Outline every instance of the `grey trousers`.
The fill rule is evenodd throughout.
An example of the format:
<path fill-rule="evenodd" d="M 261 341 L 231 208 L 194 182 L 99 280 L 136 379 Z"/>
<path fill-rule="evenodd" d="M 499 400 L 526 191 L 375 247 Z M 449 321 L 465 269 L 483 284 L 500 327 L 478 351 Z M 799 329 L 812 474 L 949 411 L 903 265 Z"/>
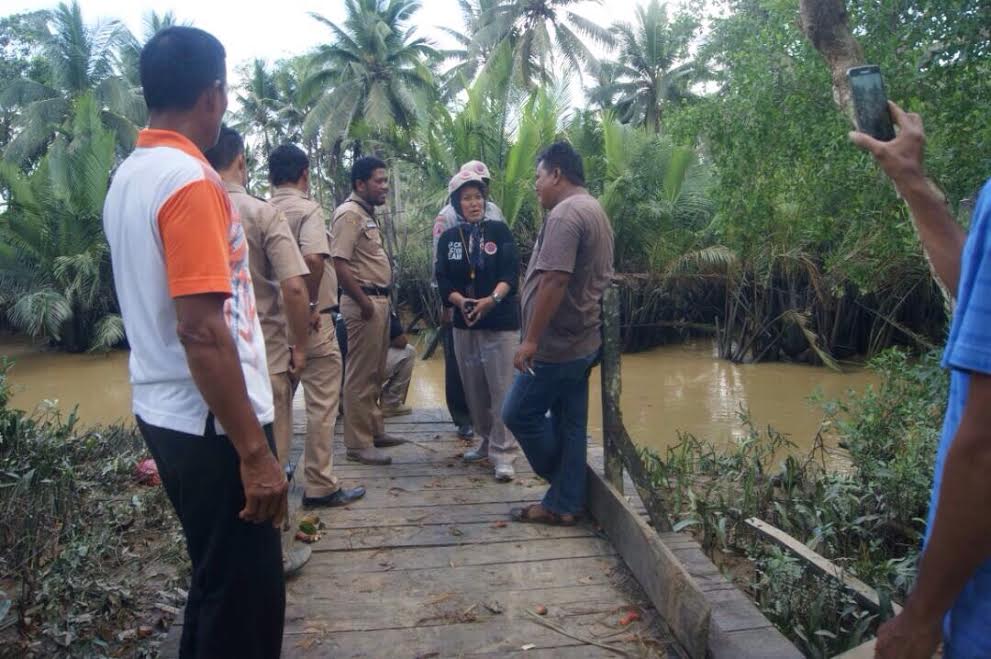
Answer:
<path fill-rule="evenodd" d="M 514 380 L 513 356 L 519 342 L 519 334 L 515 331 L 465 330 L 455 328 L 453 331 L 459 370 L 475 432 L 480 439 L 479 452 L 488 454 L 494 465 L 512 464 L 519 451 L 516 440 L 504 424 L 501 417 L 502 404 Z"/>

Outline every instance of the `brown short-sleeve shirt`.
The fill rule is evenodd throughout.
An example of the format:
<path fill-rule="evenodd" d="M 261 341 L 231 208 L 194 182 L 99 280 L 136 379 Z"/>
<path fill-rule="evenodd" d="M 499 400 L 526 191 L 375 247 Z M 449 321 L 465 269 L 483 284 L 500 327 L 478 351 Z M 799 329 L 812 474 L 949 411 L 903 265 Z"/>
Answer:
<path fill-rule="evenodd" d="M 271 200 L 285 215 L 303 256 L 320 255 L 326 258 L 317 301 L 318 308 L 321 312 L 336 306 L 338 285 L 335 271 L 329 258 L 330 254 L 329 235 L 327 231 L 325 214 L 321 206 L 298 189 L 290 187 L 281 187 L 274 190 Z M 332 322 L 326 316 L 318 334 L 310 336 L 307 356 L 312 357 L 326 356 L 334 350 L 333 344 L 336 340 Z"/>
<path fill-rule="evenodd" d="M 274 375 L 288 371 L 290 357 L 288 324 L 280 284 L 293 277 L 306 276 L 309 272 L 284 215 L 272 205 L 248 194 L 243 187 L 228 183 L 225 187 L 241 220 L 249 247 L 249 267 L 254 289 L 256 306 L 264 336 L 269 373 Z"/>
<path fill-rule="evenodd" d="M 372 208 L 354 194 L 335 210 L 331 230 L 331 256 L 347 261 L 356 280 L 362 287 L 389 287 L 392 282 L 392 268 L 383 241 L 379 226 L 372 214 Z"/>
<path fill-rule="evenodd" d="M 541 272 L 556 271 L 571 273 L 571 278 L 562 303 L 539 341 L 535 360 L 558 363 L 576 360 L 596 352 L 601 346 L 601 298 L 613 275 L 613 231 L 604 210 L 595 198 L 583 191 L 563 200 L 547 215 L 528 267 L 522 290 L 523 324 L 524 336 L 533 317 L 536 290 Z"/>

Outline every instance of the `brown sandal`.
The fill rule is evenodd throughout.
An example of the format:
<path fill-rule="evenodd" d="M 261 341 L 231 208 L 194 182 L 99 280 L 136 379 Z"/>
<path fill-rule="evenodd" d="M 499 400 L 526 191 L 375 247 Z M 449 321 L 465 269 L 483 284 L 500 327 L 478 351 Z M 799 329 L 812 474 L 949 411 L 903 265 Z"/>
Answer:
<path fill-rule="evenodd" d="M 539 504 L 534 504 L 524 507 L 511 509 L 510 514 L 512 520 L 521 523 L 530 523 L 541 524 L 551 526 L 575 526 L 578 521 L 577 516 L 572 515 L 564 516 L 553 512 L 544 508 Z M 535 515 L 532 513 L 536 509 L 542 510 L 541 514 Z"/>

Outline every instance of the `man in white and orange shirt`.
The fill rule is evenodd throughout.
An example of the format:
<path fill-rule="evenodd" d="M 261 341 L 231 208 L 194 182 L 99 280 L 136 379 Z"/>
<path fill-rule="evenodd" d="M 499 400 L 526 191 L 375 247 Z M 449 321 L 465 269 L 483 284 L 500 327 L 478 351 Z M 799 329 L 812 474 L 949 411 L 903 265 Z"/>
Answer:
<path fill-rule="evenodd" d="M 157 33 L 141 51 L 140 76 L 149 113 L 149 129 L 140 133 L 136 150 L 116 172 L 104 206 L 104 226 L 111 250 L 115 284 L 131 351 L 130 362 L 134 414 L 183 528 L 192 565 L 192 580 L 187 603 L 180 652 L 182 657 L 278 658 L 281 649 L 285 601 L 279 531 L 287 493 L 286 477 L 275 455 L 272 436 L 273 396 L 268 374 L 264 340 L 255 305 L 245 233 L 221 181 L 201 153 L 216 143 L 227 102 L 225 49 L 215 37 L 195 28 L 171 27 Z"/>

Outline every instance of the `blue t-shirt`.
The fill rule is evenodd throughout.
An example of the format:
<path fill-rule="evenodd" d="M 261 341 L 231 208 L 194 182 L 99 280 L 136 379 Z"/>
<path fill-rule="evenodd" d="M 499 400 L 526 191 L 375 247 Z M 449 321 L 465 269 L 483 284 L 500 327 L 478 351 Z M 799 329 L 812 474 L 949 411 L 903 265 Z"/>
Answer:
<path fill-rule="evenodd" d="M 950 390 L 946 414 L 936 461 L 926 538 L 927 543 L 936 511 L 940 486 L 947 453 L 961 422 L 967 397 L 971 371 L 991 375 L 991 179 L 982 191 L 974 213 L 971 229 L 964 248 L 956 309 L 943 359 L 943 367 L 951 370 Z M 980 567 L 962 591 L 944 621 L 944 635 L 949 659 L 991 658 L 991 559 Z"/>

